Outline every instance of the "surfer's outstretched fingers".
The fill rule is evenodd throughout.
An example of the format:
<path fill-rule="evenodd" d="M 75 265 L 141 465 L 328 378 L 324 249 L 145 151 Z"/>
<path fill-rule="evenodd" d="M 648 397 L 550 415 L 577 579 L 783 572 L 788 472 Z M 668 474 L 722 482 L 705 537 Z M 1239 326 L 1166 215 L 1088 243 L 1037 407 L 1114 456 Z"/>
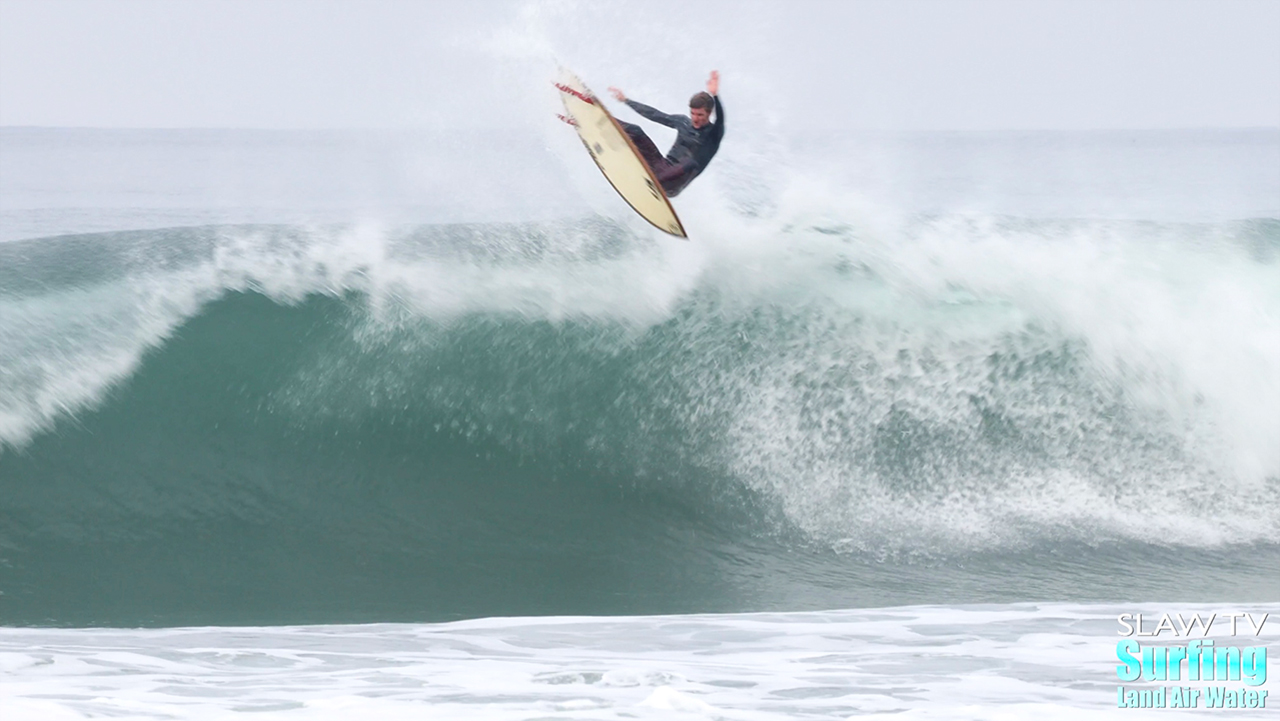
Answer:
<path fill-rule="evenodd" d="M 625 94 L 621 90 L 616 87 L 610 86 L 608 89 L 611 94 L 620 102 L 625 102 L 626 100 Z"/>

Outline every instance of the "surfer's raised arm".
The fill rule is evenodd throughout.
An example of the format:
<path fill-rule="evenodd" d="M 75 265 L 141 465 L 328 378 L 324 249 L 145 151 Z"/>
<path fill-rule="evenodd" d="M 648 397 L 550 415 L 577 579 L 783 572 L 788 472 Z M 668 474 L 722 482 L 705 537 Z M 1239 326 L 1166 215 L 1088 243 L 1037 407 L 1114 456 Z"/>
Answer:
<path fill-rule="evenodd" d="M 723 137 L 725 128 L 724 119 L 724 112 L 722 104 L 718 96 L 713 96 L 715 115 L 715 120 L 712 124 L 712 134 L 718 143 Z"/>
<path fill-rule="evenodd" d="M 676 128 L 680 128 L 680 121 L 685 120 L 685 116 L 679 115 L 672 115 L 664 113 L 650 106 L 631 100 L 627 100 L 626 104 L 639 115 L 653 122 L 669 127 Z"/>
<path fill-rule="evenodd" d="M 683 116 L 671 115 L 661 112 L 650 106 L 628 99 L 619 88 L 611 86 L 609 91 L 617 100 L 626 104 L 639 115 L 654 122 L 673 128 L 679 128 L 679 123 Z"/>
<path fill-rule="evenodd" d="M 682 115 L 670 115 L 662 112 L 652 107 L 633 100 L 625 100 L 624 102 L 639 115 L 649 120 L 668 127 L 678 128 L 681 120 L 686 119 Z"/>
<path fill-rule="evenodd" d="M 712 97 L 714 105 L 715 116 L 715 120 L 712 124 L 712 132 L 716 139 L 718 145 L 719 139 L 723 137 L 724 129 L 724 110 L 718 95 L 719 77 L 718 71 L 713 70 L 707 83 L 707 91 Z"/>

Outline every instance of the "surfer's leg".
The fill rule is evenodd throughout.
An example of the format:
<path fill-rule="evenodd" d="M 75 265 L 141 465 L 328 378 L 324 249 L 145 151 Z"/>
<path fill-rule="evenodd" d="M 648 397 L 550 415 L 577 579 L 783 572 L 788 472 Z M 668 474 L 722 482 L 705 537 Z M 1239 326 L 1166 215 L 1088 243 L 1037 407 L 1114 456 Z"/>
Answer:
<path fill-rule="evenodd" d="M 661 166 L 654 168 L 655 176 L 669 198 L 674 198 L 687 186 L 692 179 L 685 167 L 668 163 L 664 160 Z"/>
<path fill-rule="evenodd" d="M 631 139 L 642 157 L 652 170 L 666 164 L 665 159 L 654 143 L 640 127 L 634 124 L 619 121 L 619 124 Z"/>

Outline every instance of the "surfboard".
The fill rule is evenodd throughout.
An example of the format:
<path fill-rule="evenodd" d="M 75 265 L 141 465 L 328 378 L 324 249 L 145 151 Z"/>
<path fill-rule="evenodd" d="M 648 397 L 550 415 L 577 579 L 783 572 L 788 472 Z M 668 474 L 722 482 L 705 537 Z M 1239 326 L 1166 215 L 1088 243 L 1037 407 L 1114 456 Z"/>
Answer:
<path fill-rule="evenodd" d="M 580 138 L 602 173 L 622 198 L 642 217 L 660 230 L 675 236 L 688 239 L 685 231 L 669 200 L 653 172 L 617 121 L 592 92 L 574 74 L 562 70 L 561 78 L 555 85 L 559 91 L 567 115 L 564 119 L 575 127 Z"/>

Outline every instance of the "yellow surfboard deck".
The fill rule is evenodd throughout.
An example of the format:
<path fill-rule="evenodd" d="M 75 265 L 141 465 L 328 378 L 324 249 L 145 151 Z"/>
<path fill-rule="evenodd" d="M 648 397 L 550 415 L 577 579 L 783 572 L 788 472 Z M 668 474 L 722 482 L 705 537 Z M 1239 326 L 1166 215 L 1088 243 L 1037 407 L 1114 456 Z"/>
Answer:
<path fill-rule="evenodd" d="M 670 202 L 654 174 L 629 138 L 606 108 L 577 77 L 563 70 L 560 81 L 556 83 L 568 117 L 572 120 L 583 143 L 606 178 L 623 199 L 641 216 L 660 230 L 678 237 L 688 238 Z"/>

